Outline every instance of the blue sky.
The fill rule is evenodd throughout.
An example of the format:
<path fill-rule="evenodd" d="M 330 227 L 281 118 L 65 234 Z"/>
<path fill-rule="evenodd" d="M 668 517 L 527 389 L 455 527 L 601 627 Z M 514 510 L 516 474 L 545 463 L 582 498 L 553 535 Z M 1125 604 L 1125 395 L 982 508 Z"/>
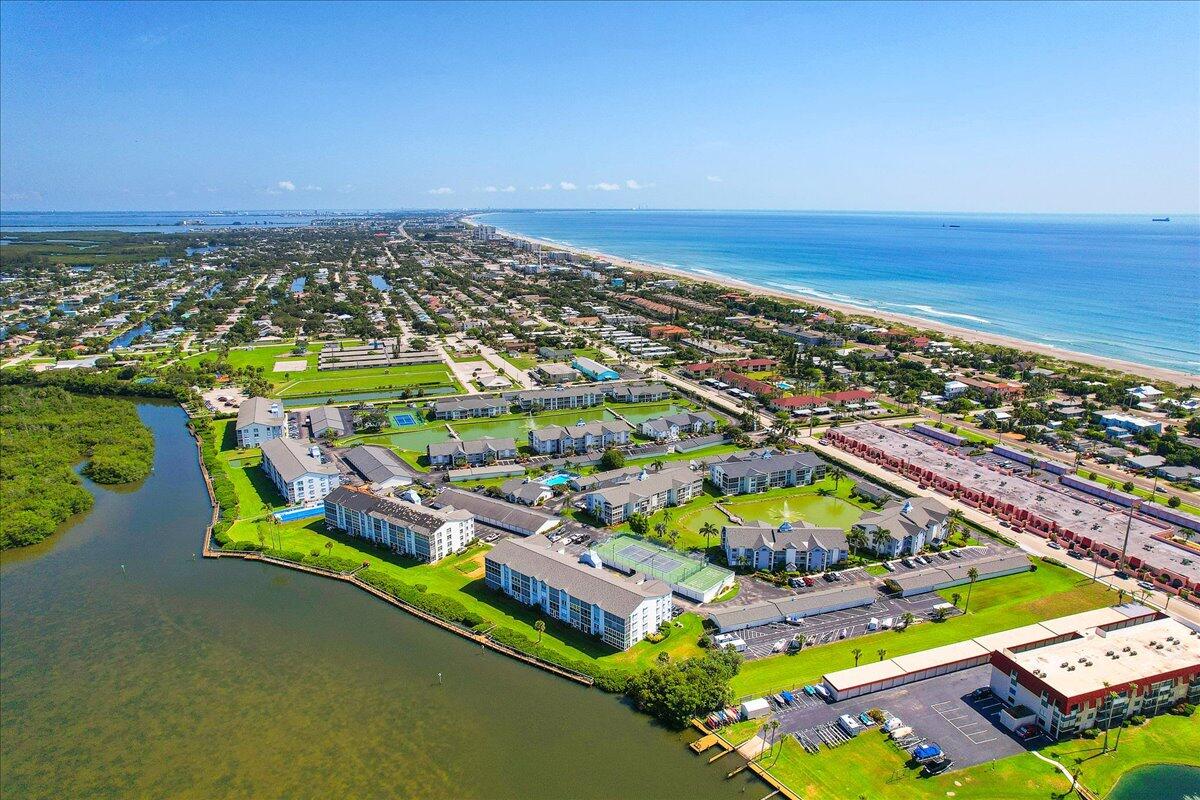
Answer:
<path fill-rule="evenodd" d="M 476 207 L 632 207 L 1195 213 L 1200 201 L 1200 4 L 1055 5 L 981 4 L 546 5 L 464 4 L 4 4 L 0 12 L 0 202 L 5 210 Z"/>

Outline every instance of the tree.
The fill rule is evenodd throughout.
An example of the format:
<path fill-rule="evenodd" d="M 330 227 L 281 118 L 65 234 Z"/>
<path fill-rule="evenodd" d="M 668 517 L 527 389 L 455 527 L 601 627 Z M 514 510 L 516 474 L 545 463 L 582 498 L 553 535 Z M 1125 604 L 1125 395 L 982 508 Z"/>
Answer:
<path fill-rule="evenodd" d="M 887 649 L 881 648 L 876 650 L 876 652 L 880 662 L 883 660 L 887 653 Z"/>
<path fill-rule="evenodd" d="M 651 467 L 657 472 L 662 470 L 666 463 L 661 459 L 657 459 L 651 463 Z"/>
<path fill-rule="evenodd" d="M 543 635 L 546 629 L 546 625 L 544 621 L 540 619 L 537 619 L 534 624 L 535 631 L 537 632 L 537 646 L 540 650 L 540 646 Z"/>
<path fill-rule="evenodd" d="M 603 454 L 599 463 L 603 470 L 608 470 L 619 469 L 625 466 L 625 457 L 622 452 L 614 448 L 608 448 Z"/>
<path fill-rule="evenodd" d="M 952 605 L 957 608 L 959 603 L 962 599 L 962 595 L 957 592 L 951 594 L 951 599 Z"/>
<path fill-rule="evenodd" d="M 856 647 L 851 650 L 851 653 L 854 659 L 855 667 L 859 666 L 859 661 L 861 657 L 863 652 L 861 648 Z"/>
<path fill-rule="evenodd" d="M 333 541 L 327 541 L 324 545 L 326 551 L 326 555 L 330 557 L 333 546 Z"/>
<path fill-rule="evenodd" d="M 964 606 L 964 614 L 969 608 L 970 599 L 974 583 L 979 579 L 979 570 L 975 567 L 971 567 L 968 571 L 969 584 L 966 602 Z"/>
<path fill-rule="evenodd" d="M 846 478 L 846 472 L 840 467 L 834 466 L 828 470 L 828 475 L 833 479 L 835 486 L 835 492 L 839 486 L 842 479 Z"/>
<path fill-rule="evenodd" d="M 654 716 L 672 727 L 683 728 L 694 717 L 730 704 L 734 698 L 729 682 L 741 670 L 742 656 L 730 647 L 708 652 L 704 656 L 660 664 L 630 678 L 627 691 L 637 708 Z"/>
<path fill-rule="evenodd" d="M 1108 691 L 1105 698 L 1108 702 L 1108 714 L 1104 729 L 1103 753 L 1109 752 L 1109 734 L 1112 724 L 1112 716 L 1116 700 L 1120 696 L 1114 691 Z M 1103 681 L 1103 685 L 1107 690 L 1111 684 L 1107 681 Z"/>
<path fill-rule="evenodd" d="M 870 540 L 873 551 L 881 555 L 885 547 L 891 538 L 891 534 L 889 530 L 884 528 L 878 528 L 870 533 Z"/>
<path fill-rule="evenodd" d="M 1134 682 L 1129 684 L 1128 691 L 1131 703 L 1136 694 L 1138 687 L 1138 683 Z M 1124 725 L 1123 723 L 1119 728 L 1113 750 L 1115 751 L 1119 749 L 1122 732 Z"/>
<path fill-rule="evenodd" d="M 716 535 L 720 532 L 713 523 L 707 520 L 699 529 L 699 533 L 705 537 L 706 547 L 706 552 L 710 547 L 710 540 L 712 536 Z"/>
<path fill-rule="evenodd" d="M 908 627 L 915 621 L 915 615 L 911 612 L 904 612 L 901 617 L 904 629 Z"/>
<path fill-rule="evenodd" d="M 643 536 L 649 531 L 649 522 L 648 518 L 644 513 L 636 512 L 630 516 L 628 521 L 631 530 L 636 534 Z"/>

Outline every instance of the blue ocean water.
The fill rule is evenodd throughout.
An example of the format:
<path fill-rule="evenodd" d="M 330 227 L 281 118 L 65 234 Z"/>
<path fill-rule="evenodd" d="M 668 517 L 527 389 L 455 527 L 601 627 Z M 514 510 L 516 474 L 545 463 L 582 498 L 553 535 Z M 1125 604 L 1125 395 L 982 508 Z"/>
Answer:
<path fill-rule="evenodd" d="M 477 218 L 503 230 L 706 275 L 733 278 L 768 288 L 898 313 L 1081 352 L 1200 374 L 1200 216 L 1172 217 L 1170 222 L 1152 222 L 1150 217 L 1111 216 L 659 211 L 531 211 L 485 213 Z"/>

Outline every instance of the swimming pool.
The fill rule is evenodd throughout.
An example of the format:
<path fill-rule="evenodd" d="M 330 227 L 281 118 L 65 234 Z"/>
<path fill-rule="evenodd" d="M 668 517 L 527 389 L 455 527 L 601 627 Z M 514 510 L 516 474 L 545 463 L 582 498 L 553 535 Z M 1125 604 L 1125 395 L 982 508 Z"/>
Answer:
<path fill-rule="evenodd" d="M 570 481 L 575 475 L 568 473 L 558 473 L 540 481 L 541 484 L 547 487 L 552 487 L 564 484 Z"/>
<path fill-rule="evenodd" d="M 290 509 L 274 513 L 274 517 L 281 522 L 285 522 L 324 515 L 324 505 L 314 506 L 314 507 Z"/>
<path fill-rule="evenodd" d="M 406 413 L 402 413 L 400 414 L 394 414 L 392 417 L 394 424 L 398 427 L 404 427 L 416 425 L 416 420 L 412 414 Z"/>

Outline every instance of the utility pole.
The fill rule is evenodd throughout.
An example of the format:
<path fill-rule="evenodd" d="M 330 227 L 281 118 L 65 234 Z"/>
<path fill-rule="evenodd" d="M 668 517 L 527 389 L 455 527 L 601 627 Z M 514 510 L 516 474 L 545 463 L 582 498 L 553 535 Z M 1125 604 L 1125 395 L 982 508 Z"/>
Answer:
<path fill-rule="evenodd" d="M 1121 562 L 1117 568 L 1122 569 L 1124 564 L 1127 560 L 1126 550 L 1127 552 L 1128 541 L 1131 530 L 1132 521 L 1134 512 L 1140 507 L 1140 501 L 1134 501 L 1130 506 L 1121 554 Z"/>

